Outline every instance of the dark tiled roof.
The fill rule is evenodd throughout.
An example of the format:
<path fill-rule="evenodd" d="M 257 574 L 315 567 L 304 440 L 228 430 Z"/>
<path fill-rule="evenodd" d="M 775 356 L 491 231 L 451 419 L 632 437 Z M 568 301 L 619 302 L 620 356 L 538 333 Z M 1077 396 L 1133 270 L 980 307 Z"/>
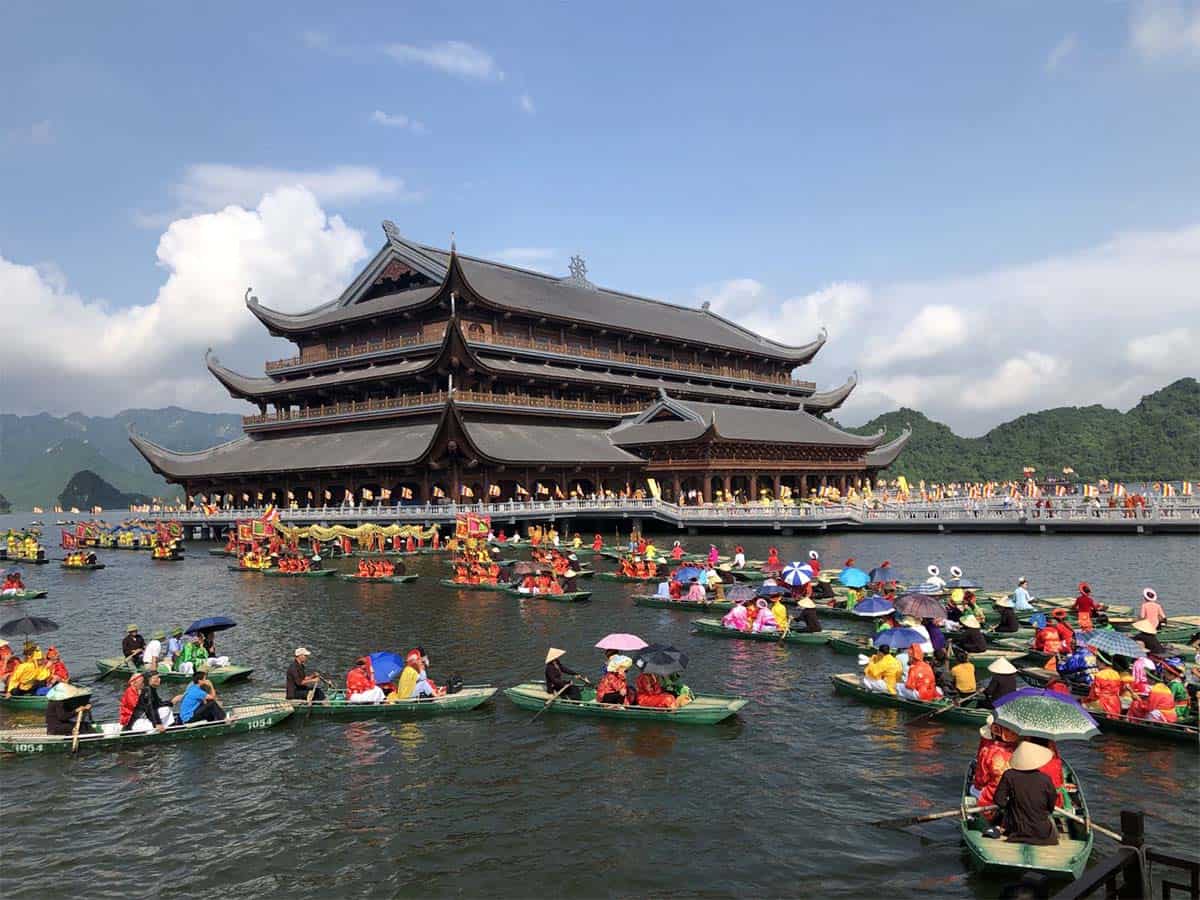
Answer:
<path fill-rule="evenodd" d="M 823 392 L 815 392 L 803 401 L 803 405 L 806 410 L 814 412 L 828 412 L 841 406 L 857 385 L 857 375 L 852 375 L 843 386 Z"/>
<path fill-rule="evenodd" d="M 332 385 L 346 384 L 414 373 L 430 365 L 430 358 L 403 361 L 391 364 L 287 380 L 247 376 L 221 365 L 215 356 L 210 354 L 205 356 L 208 369 L 230 392 L 233 396 L 246 398 L 274 396 Z"/>
<path fill-rule="evenodd" d="M 481 453 L 494 460 L 524 463 L 639 464 L 643 462 L 640 458 L 615 446 L 604 429 L 492 421 L 464 416 L 463 425 L 471 441 Z"/>
<path fill-rule="evenodd" d="M 439 420 L 391 426 L 272 437 L 245 437 L 200 452 L 184 453 L 173 452 L 130 431 L 130 441 L 155 469 L 172 478 L 189 478 L 235 474 L 408 464 L 418 460 L 428 449 L 437 431 Z"/>
<path fill-rule="evenodd" d="M 905 428 L 901 434 L 895 439 L 874 449 L 867 454 L 866 463 L 868 467 L 884 468 L 891 465 L 896 459 L 910 438 L 912 433 L 911 428 Z"/>
<path fill-rule="evenodd" d="M 327 303 L 301 314 L 288 314 L 264 307 L 253 297 L 246 304 L 251 312 L 273 330 L 286 333 L 293 333 L 322 327 L 327 325 L 347 323 L 360 319 L 399 312 L 421 306 L 441 291 L 441 285 L 409 290 L 376 298 L 368 301 L 343 307 L 339 302 Z"/>

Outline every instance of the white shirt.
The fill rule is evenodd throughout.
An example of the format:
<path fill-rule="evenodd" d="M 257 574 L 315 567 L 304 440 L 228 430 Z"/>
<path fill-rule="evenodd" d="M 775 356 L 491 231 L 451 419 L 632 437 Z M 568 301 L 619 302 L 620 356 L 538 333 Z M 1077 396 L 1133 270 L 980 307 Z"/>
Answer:
<path fill-rule="evenodd" d="M 152 659 L 158 659 L 162 658 L 162 645 L 160 641 L 156 639 L 151 639 L 146 645 L 143 651 L 143 658 L 147 660 Z"/>

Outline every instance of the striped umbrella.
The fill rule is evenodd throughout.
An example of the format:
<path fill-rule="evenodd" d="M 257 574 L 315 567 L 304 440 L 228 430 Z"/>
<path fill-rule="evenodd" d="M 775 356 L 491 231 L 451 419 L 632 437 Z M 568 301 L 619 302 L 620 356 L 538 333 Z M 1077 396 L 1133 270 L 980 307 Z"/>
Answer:
<path fill-rule="evenodd" d="M 791 586 L 803 586 L 812 580 L 813 576 L 813 571 L 810 565 L 796 562 L 790 562 L 782 571 L 781 575 L 784 582 Z"/>
<path fill-rule="evenodd" d="M 855 616 L 876 618 L 892 614 L 895 610 L 894 606 L 885 598 L 879 595 L 873 595 L 857 603 L 852 611 Z"/>
<path fill-rule="evenodd" d="M 1130 658 L 1139 658 L 1148 655 L 1145 647 L 1125 634 L 1109 630 L 1099 630 L 1090 632 L 1079 632 L 1075 636 L 1077 646 L 1088 646 L 1110 657 L 1116 655 L 1124 656 Z"/>

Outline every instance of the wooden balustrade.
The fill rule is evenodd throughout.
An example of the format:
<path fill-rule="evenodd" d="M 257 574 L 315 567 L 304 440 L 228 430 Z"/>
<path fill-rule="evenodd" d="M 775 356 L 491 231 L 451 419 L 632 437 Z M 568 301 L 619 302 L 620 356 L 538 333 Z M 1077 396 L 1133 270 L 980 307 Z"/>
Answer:
<path fill-rule="evenodd" d="M 265 371 L 270 372 L 311 363 L 344 360 L 360 356 L 425 344 L 435 343 L 443 339 L 446 329 L 446 322 L 440 325 L 427 327 L 418 335 L 413 335 L 373 342 L 370 341 L 334 349 L 314 347 L 305 355 L 270 361 L 265 364 Z"/>

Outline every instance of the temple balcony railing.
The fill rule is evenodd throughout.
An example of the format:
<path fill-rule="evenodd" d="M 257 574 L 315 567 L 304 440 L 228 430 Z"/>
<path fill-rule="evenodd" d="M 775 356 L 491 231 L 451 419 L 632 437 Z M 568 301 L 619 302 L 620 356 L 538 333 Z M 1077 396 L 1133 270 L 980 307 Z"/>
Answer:
<path fill-rule="evenodd" d="M 442 406 L 452 397 L 459 403 L 580 413 L 616 418 L 641 412 L 646 406 L 642 402 L 619 403 L 553 398 L 511 393 L 492 393 L 468 390 L 457 390 L 452 393 L 444 391 L 344 402 L 292 409 L 281 409 L 274 412 L 243 417 L 243 429 L 250 430 L 286 426 L 325 420 L 348 419 L 377 416 L 391 412 L 410 411 L 417 408 Z"/>
<path fill-rule="evenodd" d="M 795 379 L 787 375 L 771 375 L 732 367 L 712 366 L 644 355 L 605 350 L 549 341 L 539 341 L 495 334 L 485 336 L 467 334 L 468 343 L 531 351 L 572 359 L 587 359 L 645 369 L 698 375 L 703 377 L 741 383 L 750 382 L 813 392 L 816 388 L 815 382 Z"/>
<path fill-rule="evenodd" d="M 380 341 L 369 341 L 333 349 L 319 347 L 310 349 L 308 353 L 284 359 L 268 361 L 265 365 L 265 371 L 269 373 L 316 364 L 354 360 L 360 357 L 369 357 L 397 350 L 441 343 L 444 337 L 448 322 L 438 325 L 426 326 L 419 335 L 411 335 Z"/>

